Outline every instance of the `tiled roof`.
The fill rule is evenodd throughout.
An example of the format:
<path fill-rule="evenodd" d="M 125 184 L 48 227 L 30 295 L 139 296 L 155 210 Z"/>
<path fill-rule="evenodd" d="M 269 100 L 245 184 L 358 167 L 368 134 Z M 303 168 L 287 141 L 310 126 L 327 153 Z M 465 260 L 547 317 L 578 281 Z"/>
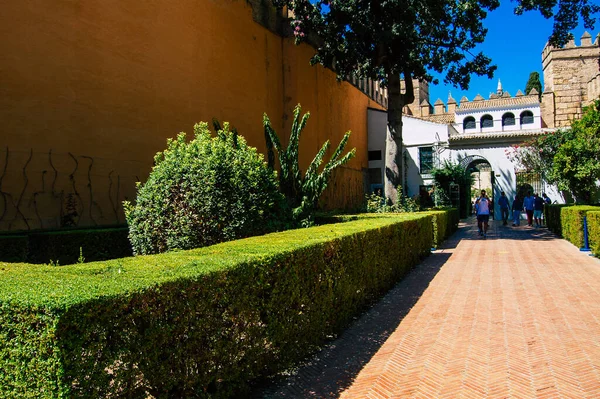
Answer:
<path fill-rule="evenodd" d="M 428 116 L 411 116 L 413 117 L 431 122 L 433 122 L 443 124 L 453 124 L 454 122 L 454 114 L 452 113 L 446 113 L 442 114 L 432 114 Z"/>
<path fill-rule="evenodd" d="M 528 96 L 505 98 L 497 98 L 488 100 L 478 101 L 465 102 L 461 102 L 460 106 L 457 108 L 457 112 L 468 110 L 482 109 L 499 108 L 503 108 L 513 106 L 521 106 L 530 105 L 539 106 L 540 104 L 537 95 L 535 96 Z"/>

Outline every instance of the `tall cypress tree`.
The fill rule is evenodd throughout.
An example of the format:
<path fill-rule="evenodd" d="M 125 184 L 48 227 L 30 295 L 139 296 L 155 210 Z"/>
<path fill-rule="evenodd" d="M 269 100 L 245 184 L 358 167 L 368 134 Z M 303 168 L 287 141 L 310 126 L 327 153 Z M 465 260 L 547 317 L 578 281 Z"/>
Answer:
<path fill-rule="evenodd" d="M 525 90 L 525 95 L 529 95 L 530 91 L 534 88 L 537 90 L 539 99 L 541 102 L 542 87 L 540 79 L 540 76 L 538 72 L 531 72 L 528 79 Z"/>

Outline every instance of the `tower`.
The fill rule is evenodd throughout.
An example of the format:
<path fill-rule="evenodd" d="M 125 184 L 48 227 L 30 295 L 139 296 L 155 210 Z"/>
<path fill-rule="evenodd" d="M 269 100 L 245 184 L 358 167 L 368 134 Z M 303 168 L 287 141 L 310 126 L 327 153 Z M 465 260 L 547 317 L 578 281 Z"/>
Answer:
<path fill-rule="evenodd" d="M 573 39 L 562 48 L 557 48 L 546 45 L 542 52 L 542 61 L 544 80 L 544 89 L 541 108 L 543 121 L 547 127 L 561 127 L 570 125 L 570 121 L 582 117 L 582 107 L 594 100 L 600 93 L 600 77 L 598 61 L 600 57 L 599 38 L 593 43 L 591 35 L 586 31 L 582 36 L 580 45 L 576 46 Z"/>

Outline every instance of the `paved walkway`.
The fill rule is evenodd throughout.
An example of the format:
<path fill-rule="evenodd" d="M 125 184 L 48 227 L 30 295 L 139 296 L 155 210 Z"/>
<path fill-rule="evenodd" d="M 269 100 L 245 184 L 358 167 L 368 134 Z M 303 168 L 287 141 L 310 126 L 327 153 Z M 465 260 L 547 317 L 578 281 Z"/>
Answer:
<path fill-rule="evenodd" d="M 287 378 L 257 394 L 261 398 L 592 398 L 600 398 L 600 261 L 581 252 L 568 242 L 555 238 L 544 229 L 505 227 L 494 222 L 487 240 L 479 238 L 474 224 L 465 225 L 438 250 L 414 270 L 378 304 L 361 318 L 337 340 Z"/>

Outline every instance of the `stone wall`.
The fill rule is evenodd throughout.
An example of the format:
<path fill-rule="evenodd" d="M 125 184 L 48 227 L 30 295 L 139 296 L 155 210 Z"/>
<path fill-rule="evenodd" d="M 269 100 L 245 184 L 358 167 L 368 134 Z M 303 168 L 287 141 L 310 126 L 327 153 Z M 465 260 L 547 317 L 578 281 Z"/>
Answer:
<path fill-rule="evenodd" d="M 307 45 L 296 46 L 293 39 L 277 33 L 283 15 L 263 0 L 187 0 L 178 2 L 121 0 L 42 0 L 36 1 L 8 0 L 3 3 L 0 17 L 0 99 L 0 231 L 123 223 L 122 200 L 136 198 L 135 181 L 144 181 L 152 167 L 154 153 L 165 148 L 167 139 L 182 131 L 190 132 L 195 122 L 217 120 L 231 122 L 253 147 L 266 152 L 261 116 L 267 112 L 279 135 L 289 134 L 294 106 L 299 103 L 313 115 L 304 132 L 300 150 L 301 167 L 306 168 L 325 140 L 331 140 L 333 150 L 348 129 L 353 131 L 347 148 L 357 147 L 357 156 L 335 174 L 325 196 L 326 206 L 332 208 L 358 207 L 363 201 L 363 171 L 368 167 L 367 148 L 367 108 L 383 108 L 348 82 L 339 82 L 332 70 L 308 64 L 315 49 Z M 371 97 L 382 98 L 380 87 L 370 82 L 361 82 Z"/>
<path fill-rule="evenodd" d="M 542 53 L 542 60 L 544 80 L 544 90 L 542 104 L 542 117 L 547 127 L 557 127 L 568 126 L 573 119 L 581 118 L 582 112 L 582 107 L 591 101 L 593 94 L 588 91 L 590 82 L 594 80 L 598 73 L 598 59 L 600 55 L 598 39 L 593 43 L 591 35 L 586 32 L 581 38 L 581 42 L 578 47 L 572 39 L 564 48 L 558 48 L 546 46 Z"/>

